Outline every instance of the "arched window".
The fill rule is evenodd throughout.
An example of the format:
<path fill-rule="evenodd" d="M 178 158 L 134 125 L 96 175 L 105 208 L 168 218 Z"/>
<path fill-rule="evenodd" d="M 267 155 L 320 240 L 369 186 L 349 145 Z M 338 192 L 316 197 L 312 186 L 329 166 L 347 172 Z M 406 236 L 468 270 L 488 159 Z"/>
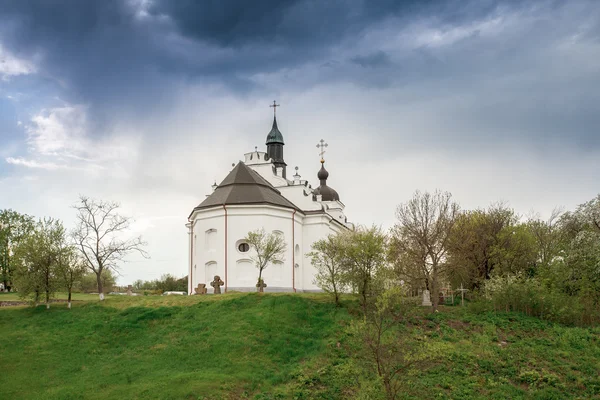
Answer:
<path fill-rule="evenodd" d="M 217 230 L 215 229 L 210 229 L 205 232 L 205 249 L 208 250 L 215 250 L 216 248 L 217 236 Z"/>

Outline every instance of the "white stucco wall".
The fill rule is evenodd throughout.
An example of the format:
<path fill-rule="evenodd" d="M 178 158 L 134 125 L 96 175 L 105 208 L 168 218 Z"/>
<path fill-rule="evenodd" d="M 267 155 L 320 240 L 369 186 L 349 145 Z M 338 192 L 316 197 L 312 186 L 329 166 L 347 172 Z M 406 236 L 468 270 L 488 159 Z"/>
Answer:
<path fill-rule="evenodd" d="M 283 262 L 279 264 L 271 264 L 263 272 L 263 279 L 268 285 L 266 291 L 315 291 L 320 289 L 313 283 L 315 270 L 306 254 L 310 252 L 312 243 L 344 228 L 340 225 L 331 222 L 332 217 L 324 213 L 306 215 L 289 209 L 265 205 L 247 205 L 243 206 L 226 206 L 227 218 L 223 206 L 197 211 L 192 216 L 193 226 L 189 293 L 194 293 L 193 289 L 200 283 L 206 283 L 209 294 L 214 291 L 210 284 L 216 274 L 225 282 L 226 290 L 254 291 L 258 275 L 258 270 L 251 261 L 252 251 L 243 253 L 238 250 L 238 245 L 249 232 L 261 228 L 269 233 L 278 232 L 282 234 L 287 245 Z M 225 237 L 225 223 L 227 219 L 227 239 Z M 227 271 L 224 270 L 227 261 Z"/>

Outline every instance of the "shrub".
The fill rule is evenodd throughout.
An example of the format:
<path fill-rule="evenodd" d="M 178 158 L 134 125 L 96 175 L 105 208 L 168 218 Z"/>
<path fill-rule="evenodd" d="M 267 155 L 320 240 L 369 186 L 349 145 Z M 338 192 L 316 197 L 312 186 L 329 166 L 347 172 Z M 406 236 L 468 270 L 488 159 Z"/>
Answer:
<path fill-rule="evenodd" d="M 593 302 L 589 301 L 583 295 L 571 296 L 558 290 L 546 287 L 535 278 L 525 278 L 519 275 L 512 275 L 501 277 L 495 277 L 486 282 L 484 289 L 484 297 L 491 301 L 495 311 L 517 311 L 544 319 L 570 325 L 580 325 L 595 324 L 600 321 L 600 312 L 594 307 Z"/>

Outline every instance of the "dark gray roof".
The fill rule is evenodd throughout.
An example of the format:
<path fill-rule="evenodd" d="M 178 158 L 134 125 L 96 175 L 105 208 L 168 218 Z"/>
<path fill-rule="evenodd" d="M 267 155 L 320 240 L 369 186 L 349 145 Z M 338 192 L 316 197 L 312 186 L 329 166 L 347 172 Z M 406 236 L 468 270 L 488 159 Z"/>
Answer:
<path fill-rule="evenodd" d="M 328 171 L 324 167 L 324 160 L 320 160 L 322 165 L 320 170 L 317 175 L 317 176 L 320 181 L 320 186 L 313 191 L 314 198 L 315 200 L 317 195 L 321 195 L 323 201 L 340 201 L 339 194 L 335 190 L 327 185 L 327 179 L 329 175 Z"/>
<path fill-rule="evenodd" d="M 274 116 L 274 119 L 271 131 L 269 132 L 267 136 L 266 142 L 265 144 L 267 145 L 275 143 L 284 144 L 283 134 L 279 131 L 277 124 L 276 118 Z"/>
<path fill-rule="evenodd" d="M 237 165 L 218 186 L 213 193 L 206 198 L 202 203 L 197 206 L 194 210 L 223 205 L 262 204 L 270 204 L 287 208 L 301 210 L 288 200 L 276 189 L 258 173 L 247 166 L 241 161 Z"/>

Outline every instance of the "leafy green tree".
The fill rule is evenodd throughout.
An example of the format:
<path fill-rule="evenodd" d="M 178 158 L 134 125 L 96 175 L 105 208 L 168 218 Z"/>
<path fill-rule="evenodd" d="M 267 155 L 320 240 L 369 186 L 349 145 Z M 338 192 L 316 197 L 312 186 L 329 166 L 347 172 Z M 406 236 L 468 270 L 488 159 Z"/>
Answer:
<path fill-rule="evenodd" d="M 255 265 L 259 271 L 258 280 L 258 291 L 262 291 L 262 274 L 265 268 L 272 262 L 283 262 L 285 251 L 287 245 L 282 236 L 272 233 L 267 234 L 264 229 L 259 229 L 261 230 L 252 231 L 247 234 L 245 240 L 253 251 L 251 258 Z"/>
<path fill-rule="evenodd" d="M 397 222 L 392 231 L 394 248 L 390 253 L 398 258 L 394 261 L 396 268 L 400 274 L 407 273 L 407 268 L 418 271 L 425 280 L 432 293 L 432 300 L 433 310 L 437 310 L 439 299 L 437 295 L 441 282 L 448 266 L 446 262 L 449 245 L 449 241 L 459 213 L 459 205 L 453 201 L 450 193 L 437 191 L 432 194 L 427 192 L 422 193 L 417 190 L 411 200 L 398 206 L 396 212 Z"/>
<path fill-rule="evenodd" d="M 562 210 L 557 208 L 552 211 L 550 216 L 546 221 L 542 220 L 538 217 L 530 217 L 527 222 L 528 227 L 536 242 L 538 258 L 537 262 L 539 266 L 544 267 L 548 266 L 554 259 L 560 255 L 562 248 L 562 235 L 560 221 Z"/>
<path fill-rule="evenodd" d="M 404 288 L 397 286 L 393 286 L 378 295 L 372 307 L 363 319 L 352 321 L 348 329 L 351 337 L 359 342 L 354 356 L 360 359 L 362 364 L 370 368 L 380 379 L 385 391 L 386 399 L 393 400 L 398 399 L 407 385 L 406 378 L 417 371 L 421 372 L 428 367 L 435 364 L 439 353 L 435 347 L 423 342 L 416 342 L 410 338 L 402 328 L 415 313 L 416 307 L 408 301 Z"/>
<path fill-rule="evenodd" d="M 78 291 L 86 293 L 96 293 L 98 288 L 97 281 L 97 275 L 93 272 L 86 268 L 86 272 L 76 284 L 75 286 Z M 114 286 L 116 285 L 116 279 L 113 272 L 110 270 L 105 270 L 102 274 L 101 278 L 102 282 L 102 286 L 105 291 L 108 292 L 112 291 Z"/>
<path fill-rule="evenodd" d="M 155 281 L 155 289 L 166 291 L 187 291 L 187 276 L 183 278 L 178 278 L 171 274 L 165 274 L 161 276 L 160 280 Z"/>
<path fill-rule="evenodd" d="M 577 208 L 576 213 L 584 224 L 589 227 L 590 230 L 600 233 L 600 193 L 598 196 L 591 200 L 581 205 Z"/>
<path fill-rule="evenodd" d="M 499 274 L 512 274 L 523 273 L 528 276 L 533 276 L 536 272 L 536 264 L 538 260 L 538 248 L 535 237 L 527 224 L 519 224 L 504 227 L 497 235 L 498 243 L 492 248 L 491 259 Z"/>
<path fill-rule="evenodd" d="M 86 267 L 78 256 L 77 251 L 73 246 L 66 243 L 62 243 L 59 249 L 57 264 L 57 271 L 56 271 L 61 282 L 62 287 L 67 290 L 68 296 L 67 300 L 68 302 L 68 308 L 71 309 L 72 305 L 72 293 L 75 286 L 83 277 L 86 271 Z"/>
<path fill-rule="evenodd" d="M 361 304 L 366 313 L 367 302 L 383 287 L 383 282 L 387 276 L 387 262 L 386 258 L 388 237 L 379 227 L 374 226 L 370 228 L 359 227 L 354 231 L 345 233 L 341 237 L 340 243 L 342 247 L 341 264 L 341 268 L 342 282 L 355 290 L 360 296 Z"/>
<path fill-rule="evenodd" d="M 459 214 L 453 227 L 448 243 L 448 255 L 447 260 L 450 279 L 457 285 L 463 283 L 468 289 L 472 290 L 480 288 L 484 281 L 490 278 L 497 265 L 494 256 L 501 241 L 500 233 L 509 227 L 517 223 L 518 218 L 513 211 L 500 202 L 484 210 L 465 211 Z"/>
<path fill-rule="evenodd" d="M 11 291 L 14 268 L 13 261 L 15 249 L 32 233 L 35 227 L 35 221 L 31 216 L 8 209 L 9 210 L 0 210 L 0 279 L 3 284 L 4 290 Z"/>
<path fill-rule="evenodd" d="M 18 262 L 18 266 L 15 272 L 15 280 L 21 297 L 33 296 L 34 304 L 38 303 L 40 295 L 44 293 L 46 307 L 49 308 L 50 299 L 61 286 L 58 272 L 61 261 L 61 254 L 66 251 L 66 232 L 61 222 L 53 219 L 47 218 L 38 222 L 35 231 L 29 235 L 20 243 L 15 252 Z"/>
<path fill-rule="evenodd" d="M 311 245 L 312 251 L 307 255 L 311 258 L 312 264 L 317 270 L 315 277 L 315 284 L 326 292 L 334 295 L 336 305 L 339 305 L 340 294 L 345 288 L 345 283 L 342 265 L 344 252 L 344 239 L 347 235 L 342 234 L 335 235 L 331 234 L 327 238 L 319 240 Z"/>

